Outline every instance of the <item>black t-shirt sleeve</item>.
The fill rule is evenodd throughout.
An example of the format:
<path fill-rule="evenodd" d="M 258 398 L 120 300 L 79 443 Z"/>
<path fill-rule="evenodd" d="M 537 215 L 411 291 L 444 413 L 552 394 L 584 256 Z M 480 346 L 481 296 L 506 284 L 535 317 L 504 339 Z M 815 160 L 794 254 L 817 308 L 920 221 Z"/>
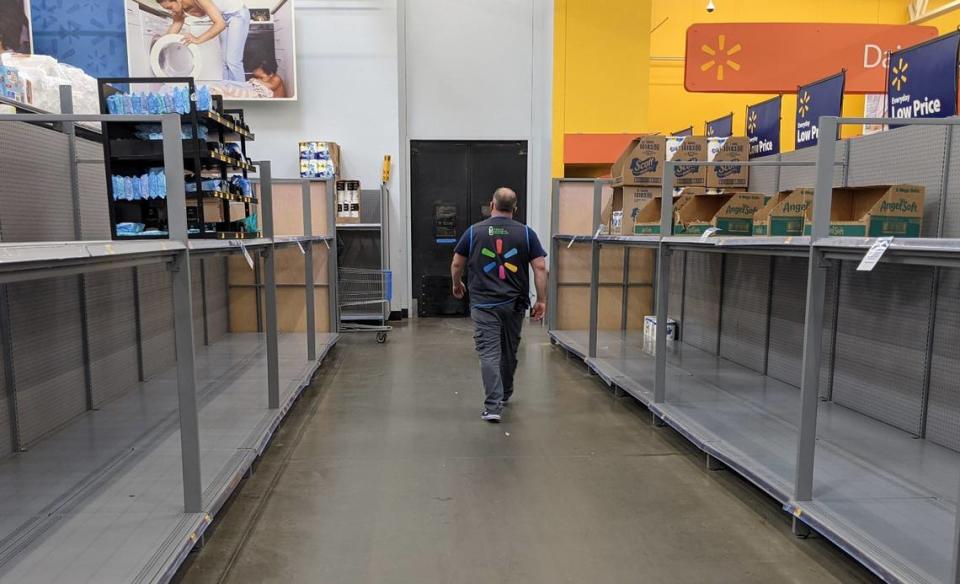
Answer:
<path fill-rule="evenodd" d="M 464 232 L 456 245 L 454 252 L 458 254 L 469 257 L 470 253 L 470 240 L 472 229 L 472 225 Z"/>
<path fill-rule="evenodd" d="M 543 247 L 535 231 L 528 227 L 529 249 L 529 256 L 531 260 L 547 256 L 547 252 Z"/>

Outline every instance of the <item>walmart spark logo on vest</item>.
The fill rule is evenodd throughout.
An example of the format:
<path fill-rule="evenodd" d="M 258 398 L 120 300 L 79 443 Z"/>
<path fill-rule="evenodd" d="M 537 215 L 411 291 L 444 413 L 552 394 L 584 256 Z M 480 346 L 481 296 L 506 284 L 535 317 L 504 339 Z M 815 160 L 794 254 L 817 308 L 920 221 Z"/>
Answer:
<path fill-rule="evenodd" d="M 517 248 L 512 248 L 504 254 L 503 249 L 503 240 L 498 238 L 495 242 L 496 251 L 491 250 L 486 247 L 481 248 L 481 254 L 486 257 L 492 260 L 483 266 L 483 271 L 488 274 L 496 270 L 499 279 L 506 280 L 506 269 L 513 273 L 517 273 L 519 268 L 516 264 L 506 261 L 520 254 Z M 490 227 L 489 230 L 490 235 L 506 235 L 506 230 L 502 228 Z M 498 233 L 493 233 L 496 229 Z"/>

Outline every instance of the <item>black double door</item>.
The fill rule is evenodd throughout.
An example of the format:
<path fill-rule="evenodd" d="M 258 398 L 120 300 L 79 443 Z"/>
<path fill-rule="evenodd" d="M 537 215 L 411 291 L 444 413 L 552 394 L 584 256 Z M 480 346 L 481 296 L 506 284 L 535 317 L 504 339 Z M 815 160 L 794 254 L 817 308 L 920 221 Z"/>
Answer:
<path fill-rule="evenodd" d="M 418 315 L 422 317 L 437 316 L 460 316 L 469 314 L 467 302 L 454 299 L 450 294 L 451 283 L 449 268 L 456 242 L 469 226 L 488 217 L 493 192 L 500 187 L 509 187 L 518 194 L 517 220 L 526 223 L 527 180 L 527 141 L 411 141 L 412 292 L 417 301 Z"/>

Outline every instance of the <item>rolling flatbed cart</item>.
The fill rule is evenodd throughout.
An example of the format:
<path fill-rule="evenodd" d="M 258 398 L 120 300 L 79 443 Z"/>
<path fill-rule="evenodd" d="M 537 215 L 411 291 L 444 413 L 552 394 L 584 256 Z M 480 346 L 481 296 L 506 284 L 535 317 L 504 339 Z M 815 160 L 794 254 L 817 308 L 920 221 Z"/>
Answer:
<path fill-rule="evenodd" d="M 378 342 L 384 343 L 391 328 L 387 323 L 391 314 L 392 286 L 392 274 L 390 270 L 388 241 L 389 193 L 383 184 L 379 189 L 361 190 L 360 223 L 342 223 L 337 225 L 338 257 L 338 313 L 341 332 L 376 332 Z"/>
<path fill-rule="evenodd" d="M 340 332 L 376 332 L 377 343 L 386 343 L 387 333 L 393 328 L 387 324 L 390 313 L 390 301 L 392 297 L 392 279 L 390 270 L 355 268 L 338 268 L 338 309 L 340 317 Z"/>

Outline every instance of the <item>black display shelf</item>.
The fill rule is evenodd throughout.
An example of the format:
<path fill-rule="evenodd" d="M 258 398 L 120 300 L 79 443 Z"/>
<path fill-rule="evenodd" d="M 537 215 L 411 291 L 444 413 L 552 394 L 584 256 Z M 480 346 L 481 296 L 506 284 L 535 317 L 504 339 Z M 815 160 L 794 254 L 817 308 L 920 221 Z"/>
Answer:
<path fill-rule="evenodd" d="M 159 140 L 143 140 L 132 138 L 110 139 L 111 157 L 116 160 L 131 161 L 150 161 L 161 163 L 163 159 L 163 142 Z M 225 164 L 230 169 L 253 171 L 253 166 L 221 150 L 222 144 L 199 139 L 183 139 L 182 144 L 185 159 L 189 159 L 199 154 L 202 163 L 209 166 L 220 164 Z"/>
<path fill-rule="evenodd" d="M 255 168 L 247 162 L 246 141 L 255 139 L 240 109 L 224 110 L 222 96 L 212 96 L 212 110 L 202 111 L 197 109 L 196 86 L 193 78 L 102 78 L 98 80 L 101 111 L 108 114 L 107 97 L 119 88 L 134 90 L 136 85 L 167 88 L 185 85 L 189 90 L 191 111 L 180 115 L 184 134 L 193 137 L 182 140 L 186 184 L 193 184 L 193 190 L 185 193 L 188 204 L 188 233 L 191 238 L 246 239 L 260 235 L 237 230 L 239 221 L 207 221 L 204 204 L 189 205 L 189 201 L 220 201 L 224 206 L 217 218 L 230 218 L 226 204 L 233 202 L 244 203 L 246 218 L 255 213 L 256 197 L 246 196 L 230 187 L 225 191 L 203 191 L 202 184 L 204 180 L 219 179 L 229 186 L 231 175 L 239 175 L 246 179 Z M 138 176 L 163 164 L 163 140 L 140 139 L 135 125 L 118 122 L 103 123 L 103 141 L 112 235 L 114 239 L 134 240 L 167 237 L 167 199 L 113 200 L 112 175 Z M 149 229 L 161 232 L 156 234 L 119 234 L 116 227 L 119 222 L 143 223 Z M 235 143 L 239 146 L 240 158 L 227 152 L 227 143 Z M 201 138 L 201 127 L 207 130 Z"/>

